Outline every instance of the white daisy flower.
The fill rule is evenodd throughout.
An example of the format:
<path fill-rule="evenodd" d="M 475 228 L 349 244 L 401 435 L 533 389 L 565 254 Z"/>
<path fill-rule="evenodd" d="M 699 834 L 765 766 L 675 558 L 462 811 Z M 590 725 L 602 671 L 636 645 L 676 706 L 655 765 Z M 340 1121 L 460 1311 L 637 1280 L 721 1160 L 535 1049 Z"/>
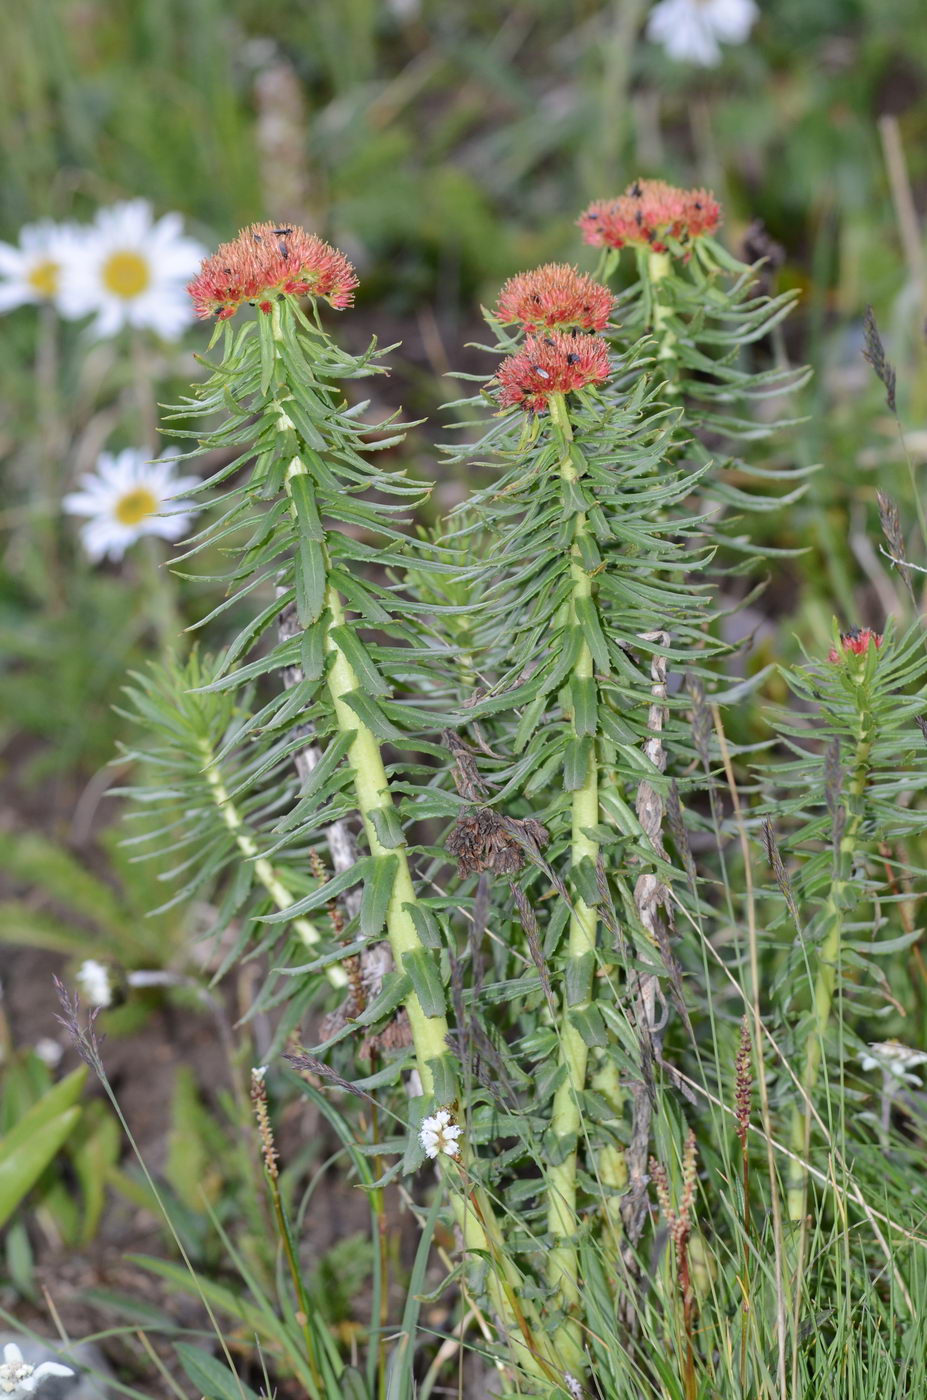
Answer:
<path fill-rule="evenodd" d="M 194 501 L 175 498 L 199 485 L 199 479 L 192 476 L 174 477 L 176 449 L 170 447 L 159 461 L 148 461 L 143 450 L 129 448 L 115 454 L 104 452 L 98 457 L 96 471 L 80 478 L 81 489 L 64 496 L 63 506 L 66 513 L 86 517 L 86 522 L 81 528 L 82 541 L 94 563 L 108 556 L 114 560 L 122 557 L 126 549 L 144 535 L 155 535 L 171 541 L 181 538 L 188 530 L 199 509 Z"/>
<path fill-rule="evenodd" d="M 896 1041 L 870 1043 L 870 1055 L 864 1052 L 860 1057 L 861 1067 L 864 1073 L 880 1067 L 886 1075 L 913 1086 L 920 1086 L 922 1082 L 919 1076 L 911 1072 L 916 1067 L 927 1063 L 927 1052 L 915 1050 Z"/>
<path fill-rule="evenodd" d="M 108 1007 L 113 1002 L 113 989 L 109 970 L 106 965 L 94 959 L 88 959 L 83 962 L 75 974 L 77 983 L 86 999 L 91 1006 L 103 1008 Z"/>
<path fill-rule="evenodd" d="M 0 1365 L 0 1395 L 18 1397 L 36 1392 L 45 1378 L 52 1376 L 70 1377 L 76 1374 L 72 1369 L 54 1362 L 43 1362 L 37 1368 L 25 1362 L 20 1348 L 13 1343 L 3 1346 L 3 1361 Z"/>
<path fill-rule="evenodd" d="M 753 0 L 659 0 L 650 13 L 646 29 L 647 38 L 662 45 L 671 58 L 703 66 L 716 66 L 722 57 L 719 41 L 727 43 L 744 43 L 760 12 Z"/>
<path fill-rule="evenodd" d="M 441 1109 L 435 1114 L 424 1119 L 420 1127 L 419 1134 L 421 1145 L 427 1156 L 433 1159 L 437 1158 L 441 1152 L 455 1158 L 459 1156 L 459 1138 L 461 1134 L 461 1128 L 453 1122 L 450 1112 L 446 1109 Z"/>
<path fill-rule="evenodd" d="M 82 234 L 76 225 L 55 223 L 45 220 L 24 226 L 20 231 L 18 246 L 0 242 L 0 314 L 27 303 L 56 303 L 63 283 L 62 272 L 78 255 Z"/>
<path fill-rule="evenodd" d="M 59 300 L 61 314 L 74 318 L 97 313 L 91 331 L 101 337 L 112 337 L 124 327 L 149 328 L 166 340 L 178 340 L 195 315 L 185 284 L 196 273 L 207 250 L 194 240 L 183 236 L 181 215 L 171 212 L 155 222 L 149 201 L 137 198 L 102 209 L 63 269 Z"/>

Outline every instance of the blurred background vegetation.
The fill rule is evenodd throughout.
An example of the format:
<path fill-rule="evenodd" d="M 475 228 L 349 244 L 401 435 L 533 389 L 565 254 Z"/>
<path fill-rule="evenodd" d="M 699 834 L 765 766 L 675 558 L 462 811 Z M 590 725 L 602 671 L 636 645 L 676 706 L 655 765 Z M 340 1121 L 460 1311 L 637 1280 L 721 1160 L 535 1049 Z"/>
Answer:
<path fill-rule="evenodd" d="M 879 552 L 877 486 L 896 497 L 905 529 L 914 521 L 913 483 L 927 460 L 925 213 L 927 206 L 927 30 L 922 0 L 763 0 L 749 42 L 728 49 L 715 70 L 676 63 L 643 38 L 646 0 L 509 0 L 259 0 L 33 0 L 8 7 L 0 47 L 0 131 L 5 157 L 0 193 L 0 237 L 15 242 L 20 225 L 40 217 L 88 219 L 100 205 L 137 195 L 184 215 L 188 229 L 210 247 L 261 217 L 299 221 L 347 251 L 362 278 L 356 312 L 338 324 L 352 349 L 372 335 L 396 342 L 393 377 L 375 388 L 382 405 L 432 419 L 409 440 L 409 464 L 425 480 L 441 474 L 431 442 L 442 439 L 440 403 L 456 394 L 445 373 L 484 365 L 464 343 L 480 336 L 480 311 L 509 274 L 554 258 L 595 265 L 574 224 L 585 202 L 618 193 L 636 174 L 711 186 L 727 210 L 723 236 L 737 252 L 757 219 L 781 252 L 776 287 L 800 287 L 803 297 L 776 352 L 813 365 L 814 377 L 792 408 L 800 426 L 761 451 L 771 468 L 821 464 L 802 499 L 748 522 L 761 553 L 747 577 L 730 581 L 732 597 L 767 582 L 748 615 L 751 669 L 830 644 L 831 618 L 881 627 L 898 585 Z M 127 967 L 185 963 L 198 912 L 175 910 L 153 925 L 143 917 L 155 900 L 118 853 L 104 792 L 123 775 L 108 767 L 125 723 L 113 709 L 123 675 L 154 649 L 148 577 L 137 556 L 92 570 L 60 510 L 60 497 L 102 449 L 138 442 L 123 346 L 88 341 L 81 327 L 63 323 L 59 374 L 50 392 L 40 392 L 41 324 L 32 307 L 7 315 L 0 393 L 0 450 L 4 472 L 0 588 L 0 941 L 65 956 L 119 954 Z M 46 963 L 9 963 L 7 1049 L 54 1031 Z M 872 303 L 898 377 L 898 406 L 915 475 L 911 474 L 882 390 L 861 357 L 863 312 Z M 155 369 L 163 402 L 182 392 L 209 337 L 201 326 L 179 347 L 162 347 Z M 182 583 L 181 607 L 192 622 L 218 601 L 202 584 Z M 194 1090 L 184 1080 L 170 1109 L 190 1139 Z M 32 1279 L 22 1234 L 9 1264 L 23 1291 Z M 17 1103 L 34 1098 L 45 1080 L 34 1066 L 16 1085 Z M 465 484 L 442 479 L 434 497 L 439 508 L 463 495 Z M 764 737 L 754 713 L 733 720 L 741 738 Z M 75 1241 L 86 1225 L 45 1226 L 46 1237 Z M 108 1169 L 116 1180 L 116 1149 L 107 1139 Z M 204 1158 L 218 1129 L 201 1129 Z"/>

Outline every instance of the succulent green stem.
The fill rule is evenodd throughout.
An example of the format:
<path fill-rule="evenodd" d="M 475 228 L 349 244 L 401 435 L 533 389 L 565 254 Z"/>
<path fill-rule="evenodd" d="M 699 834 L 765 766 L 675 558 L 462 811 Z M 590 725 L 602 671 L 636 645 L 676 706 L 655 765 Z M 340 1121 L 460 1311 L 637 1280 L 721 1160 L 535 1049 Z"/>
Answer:
<path fill-rule="evenodd" d="M 813 998 L 811 1031 L 808 1038 L 801 1081 L 802 1095 L 792 1108 L 790 1143 L 793 1154 L 801 1160 L 791 1160 L 788 1190 L 788 1214 L 793 1221 L 804 1219 L 807 1185 L 803 1162 L 809 1150 L 812 1120 L 811 1103 L 823 1057 L 825 1037 L 831 1014 L 837 980 L 846 910 L 853 904 L 853 860 L 865 810 L 865 794 L 873 737 L 872 721 L 861 693 L 853 768 L 844 795 L 845 824 L 836 855 L 834 876 L 822 914 L 824 933 L 820 948 Z"/>
<path fill-rule="evenodd" d="M 279 876 L 273 865 L 264 857 L 259 856 L 257 843 L 244 826 L 243 819 L 227 791 L 212 748 L 205 739 L 200 739 L 199 746 L 203 762 L 203 770 L 217 809 L 244 857 L 252 862 L 256 878 L 265 889 L 278 910 L 288 909 L 295 901 L 295 897 Z M 319 931 L 310 920 L 300 917 L 293 920 L 293 928 L 307 948 L 313 948 L 320 940 Z M 347 984 L 347 978 L 340 966 L 327 969 L 331 984 L 341 987 Z"/>
<path fill-rule="evenodd" d="M 674 380 L 676 355 L 676 337 L 670 326 L 671 310 L 660 294 L 660 284 L 671 274 L 671 261 L 668 253 L 647 253 L 647 272 L 650 282 L 653 310 L 653 332 L 659 343 L 657 359 L 663 364 L 666 374 L 668 392 L 679 392 Z"/>
<path fill-rule="evenodd" d="M 558 1354 L 573 1353 L 565 1368 L 575 1375 L 585 1369 L 580 1329 L 576 1317 L 581 1303 L 577 1235 L 579 1224 L 576 1207 L 578 1146 L 582 1118 L 581 1097 L 585 1085 L 589 1048 L 570 1018 L 570 1011 L 581 1011 L 591 1000 L 597 929 L 597 912 L 576 894 L 570 918 L 567 955 L 570 974 L 566 986 L 560 1030 L 560 1063 L 566 1073 L 554 1096 L 551 1126 L 557 1160 L 547 1168 L 548 1226 L 554 1244 L 547 1261 L 548 1278 L 570 1318 L 559 1338 Z M 594 869 L 600 852 L 597 841 L 587 833 L 599 823 L 598 768 L 593 747 L 590 743 L 585 776 L 571 796 L 571 868 L 588 861 Z M 578 603 L 592 597 L 592 580 L 582 563 L 577 539 L 587 528 L 585 513 L 576 514 L 570 568 L 572 581 L 570 622 L 579 625 Z M 570 452 L 572 430 L 562 395 L 550 398 L 551 417 L 563 451 L 557 468 L 565 484 L 576 481 L 578 474 Z M 581 645 L 573 677 L 580 682 L 594 679 L 593 656 L 585 639 Z M 573 741 L 580 740 L 573 717 Z"/>

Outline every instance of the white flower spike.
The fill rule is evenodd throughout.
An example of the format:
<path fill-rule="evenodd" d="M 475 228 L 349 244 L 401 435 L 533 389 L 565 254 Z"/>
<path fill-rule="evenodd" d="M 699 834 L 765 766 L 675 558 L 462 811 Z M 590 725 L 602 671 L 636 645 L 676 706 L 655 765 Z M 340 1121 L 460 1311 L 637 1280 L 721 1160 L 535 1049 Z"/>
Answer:
<path fill-rule="evenodd" d="M 427 1156 L 433 1160 L 443 1153 L 456 1159 L 459 1155 L 459 1140 L 462 1128 L 453 1122 L 450 1112 L 446 1109 L 442 1109 L 433 1115 L 425 1118 L 421 1125 L 419 1133 L 421 1145 Z"/>
<path fill-rule="evenodd" d="M 34 1393 L 41 1385 L 44 1379 L 51 1376 L 69 1377 L 75 1374 L 72 1369 L 53 1362 L 43 1362 L 37 1368 L 25 1362 L 22 1353 L 17 1345 L 11 1343 L 3 1347 L 3 1361 L 0 1365 L 0 1396 L 10 1396 L 17 1400 L 22 1396 Z"/>
<path fill-rule="evenodd" d="M 717 66 L 722 56 L 719 42 L 737 44 L 745 42 L 759 14 L 754 0 L 660 0 L 650 12 L 646 33 L 649 40 L 661 44 L 670 58 L 704 67 Z"/>
<path fill-rule="evenodd" d="M 136 449 L 126 449 L 117 454 L 103 453 L 98 458 L 96 472 L 84 475 L 79 482 L 82 489 L 64 496 L 63 507 L 67 513 L 84 517 L 86 522 L 81 528 L 82 541 L 94 563 L 108 557 L 117 561 L 142 535 L 154 535 L 173 542 L 185 535 L 198 511 L 197 505 L 189 499 L 175 499 L 179 495 L 200 485 L 197 477 L 174 477 L 176 449 L 168 449 L 160 461 L 148 462 L 145 453 Z"/>
<path fill-rule="evenodd" d="M 59 307 L 63 315 L 73 318 L 96 314 L 91 330 L 99 337 L 111 337 L 127 326 L 150 329 L 167 341 L 178 340 L 193 319 L 193 309 L 185 284 L 197 271 L 207 249 L 182 234 L 182 216 L 173 212 L 154 222 L 152 206 L 144 199 L 134 199 L 101 210 L 62 270 Z"/>
<path fill-rule="evenodd" d="M 919 1076 L 911 1072 L 916 1067 L 927 1063 L 927 1052 L 915 1050 L 896 1041 L 870 1043 L 870 1055 L 864 1052 L 860 1057 L 861 1068 L 865 1073 L 879 1067 L 887 1075 L 909 1085 L 920 1086 L 922 1082 Z"/>
<path fill-rule="evenodd" d="M 83 234 L 74 224 L 58 224 L 44 220 L 24 227 L 20 230 L 18 246 L 0 242 L 0 313 L 4 313 L 22 305 L 32 303 L 57 303 L 63 281 L 63 269 L 78 258 Z"/>

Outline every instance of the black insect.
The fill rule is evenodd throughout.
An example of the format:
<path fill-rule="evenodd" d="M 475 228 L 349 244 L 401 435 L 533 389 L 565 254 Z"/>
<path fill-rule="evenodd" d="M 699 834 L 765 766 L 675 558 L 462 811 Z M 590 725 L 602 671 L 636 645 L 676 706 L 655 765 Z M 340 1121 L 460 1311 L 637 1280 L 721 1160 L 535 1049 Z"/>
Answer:
<path fill-rule="evenodd" d="M 289 251 L 286 242 L 286 237 L 294 231 L 291 227 L 273 229 L 274 236 L 278 238 L 278 247 L 281 255 L 286 262 L 289 258 Z"/>

